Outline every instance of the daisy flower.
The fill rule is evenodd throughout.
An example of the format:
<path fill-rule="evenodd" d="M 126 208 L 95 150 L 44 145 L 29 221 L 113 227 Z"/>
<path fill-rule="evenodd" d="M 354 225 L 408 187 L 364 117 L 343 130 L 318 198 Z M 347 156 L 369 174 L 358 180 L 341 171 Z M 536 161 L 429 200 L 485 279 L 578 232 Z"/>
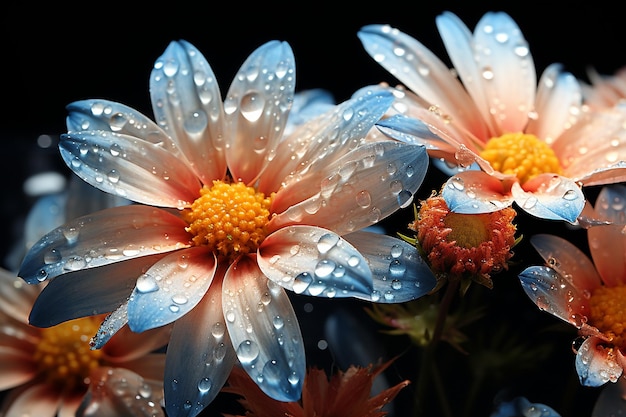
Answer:
<path fill-rule="evenodd" d="M 280 402 L 300 399 L 306 364 L 302 336 L 287 292 L 331 298 L 352 297 L 374 302 L 393 303 L 419 298 L 433 288 L 436 280 L 415 249 L 399 239 L 362 230 L 410 204 L 425 175 L 429 158 L 423 145 L 407 145 L 386 138 L 373 126 L 394 101 L 390 93 L 375 86 L 358 91 L 351 99 L 319 113 L 321 107 L 286 129 L 294 97 L 295 69 L 293 52 L 286 42 L 271 41 L 256 49 L 242 65 L 223 100 L 211 66 L 194 46 L 184 41 L 173 41 L 155 63 L 150 79 L 150 92 L 156 121 L 122 104 L 104 100 L 85 100 L 69 105 L 68 133 L 62 136 L 59 147 L 65 162 L 78 176 L 95 187 L 138 203 L 107 209 L 73 220 L 51 231 L 31 248 L 18 273 L 27 283 L 50 282 L 30 312 L 31 324 L 44 327 L 81 316 L 110 313 L 94 337 L 93 348 L 100 348 L 126 323 L 134 333 L 174 323 L 167 351 L 165 375 L 165 406 L 168 416 L 196 416 L 215 398 L 237 360 L 264 393 Z"/>
<path fill-rule="evenodd" d="M 169 328 L 165 327 L 140 334 L 130 332 L 127 326 L 119 331 L 102 350 L 90 350 L 89 340 L 100 324 L 101 319 L 95 316 L 81 318 L 43 329 L 29 325 L 28 316 L 31 307 L 45 284 L 31 286 L 8 271 L 0 270 L 0 390 L 7 392 L 0 406 L 0 415 L 7 417 L 30 416 L 46 417 L 61 416 L 126 416 L 145 415 L 164 416 L 160 402 L 163 397 L 162 377 L 165 364 L 165 354 L 150 353 L 166 344 L 169 336 Z"/>
<path fill-rule="evenodd" d="M 530 241 L 546 262 L 546 266 L 532 266 L 525 269 L 519 276 L 525 292 L 537 306 L 576 327 L 580 337 L 574 344 L 576 354 L 575 365 L 581 384 L 585 386 L 599 386 L 609 382 L 616 382 L 622 376 L 626 361 L 626 280 L 626 262 L 624 256 L 626 248 L 624 207 L 626 203 L 626 187 L 622 185 L 605 186 L 599 194 L 595 206 L 587 205 L 583 215 L 593 220 L 594 225 L 587 230 L 591 260 L 580 248 L 558 236 L 543 234 L 533 236 Z"/>
<path fill-rule="evenodd" d="M 537 84 L 537 75 L 528 44 L 516 23 L 504 12 L 489 12 L 482 17 L 473 33 L 456 15 L 446 11 L 435 20 L 453 66 L 454 71 L 422 44 L 408 35 L 388 25 L 370 25 L 362 28 L 358 35 L 368 53 L 404 85 L 394 89 L 397 99 L 392 112 L 378 124 L 380 128 L 395 139 L 426 144 L 432 157 L 456 167 L 443 189 L 443 196 L 452 211 L 466 214 L 492 212 L 516 203 L 523 210 L 539 218 L 575 222 L 586 201 L 580 185 L 593 185 L 619 182 L 626 178 L 625 166 L 621 162 L 626 146 L 623 142 L 613 143 L 612 137 L 604 135 L 600 125 L 597 130 L 584 128 L 576 129 L 577 136 L 568 133 L 581 117 L 582 109 L 581 86 L 573 75 L 562 71 L 559 63 L 546 67 Z M 601 151 L 595 152 L 595 146 L 601 146 Z M 574 139 L 576 147 L 569 146 Z M 610 153 L 606 148 L 612 143 Z"/>

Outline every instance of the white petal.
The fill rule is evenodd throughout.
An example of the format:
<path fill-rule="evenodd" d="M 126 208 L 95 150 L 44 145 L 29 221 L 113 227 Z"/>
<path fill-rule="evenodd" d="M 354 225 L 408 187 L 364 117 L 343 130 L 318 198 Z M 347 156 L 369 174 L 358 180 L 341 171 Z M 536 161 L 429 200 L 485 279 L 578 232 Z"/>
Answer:
<path fill-rule="evenodd" d="M 211 284 L 217 267 L 217 261 L 214 254 L 206 247 L 191 247 L 168 255 L 155 264 L 137 279 L 136 285 L 130 296 L 128 304 L 128 319 L 131 330 L 138 332 L 157 327 L 173 322 L 183 316 L 199 303 Z"/>
<path fill-rule="evenodd" d="M 283 228 L 269 235 L 260 246 L 258 252 L 258 264 L 264 274 L 276 283 L 299 294 L 328 297 L 372 297 L 372 273 L 365 258 L 348 242 L 335 233 L 319 227 L 300 225 Z"/>
<path fill-rule="evenodd" d="M 367 52 L 382 66 L 413 92 L 427 101 L 440 107 L 443 111 L 464 126 L 471 126 L 475 134 L 483 136 L 486 131 L 483 120 L 474 103 L 462 85 L 449 70 L 446 64 L 422 44 L 415 39 L 388 25 L 369 25 L 364 27 L 357 33 Z"/>
<path fill-rule="evenodd" d="M 306 363 L 304 345 L 297 318 L 287 294 L 282 287 L 267 279 L 258 267 L 253 256 L 244 256 L 228 270 L 224 278 L 223 305 L 226 321 L 232 342 L 242 367 L 266 394 L 279 401 L 297 401 L 300 397 L 304 380 Z"/>
<path fill-rule="evenodd" d="M 202 54 L 192 45 L 185 41 L 172 41 L 160 58 L 156 61 L 150 77 L 150 92 L 156 120 L 174 140 L 189 161 L 195 174 L 204 183 L 210 185 L 212 180 L 223 178 L 226 172 L 226 163 L 224 153 L 224 112 L 219 85 L 211 67 Z"/>
<path fill-rule="evenodd" d="M 376 86 L 361 89 L 350 99 L 334 107 L 326 113 L 299 126 L 290 136 L 285 138 L 280 144 L 273 159 L 261 176 L 258 189 L 267 194 L 278 190 L 281 186 L 294 182 L 298 182 L 302 176 L 309 172 L 319 172 L 327 166 L 340 158 L 360 144 L 374 125 L 385 113 L 393 101 L 393 95 L 385 89 Z"/>
<path fill-rule="evenodd" d="M 226 133 L 226 156 L 229 168 L 233 178 L 248 184 L 255 180 L 267 163 L 272 158 L 284 129 L 294 96 L 295 86 L 295 59 L 288 42 L 270 41 L 255 50 L 242 65 L 234 79 L 227 94 L 224 104 L 227 122 Z"/>
<path fill-rule="evenodd" d="M 92 268 L 138 257 L 180 249 L 190 245 L 190 235 L 185 231 L 186 223 L 180 218 L 166 211 L 152 207 L 139 205 L 130 205 L 110 208 L 73 220 L 51 231 L 34 244 L 25 257 L 18 275 L 29 283 L 37 283 L 70 272 Z"/>
<path fill-rule="evenodd" d="M 528 114 L 534 110 L 534 104 L 537 85 L 536 72 L 528 44 L 516 22 L 507 14 L 503 12 L 488 12 L 480 19 L 474 31 L 473 45 L 474 65 L 478 67 L 478 71 L 473 71 L 469 76 L 480 85 L 480 89 L 486 92 L 486 99 L 482 104 L 481 112 L 485 115 L 492 118 L 498 129 L 494 134 L 523 131 L 528 121 Z M 448 50 L 451 59 L 462 75 L 462 64 L 456 62 L 452 51 Z"/>
<path fill-rule="evenodd" d="M 190 205 L 199 195 L 200 182 L 186 162 L 162 147 L 136 137 L 104 131 L 84 131 L 62 135 L 59 145 L 61 155 L 66 164 L 78 176 L 100 190 L 137 202 L 151 205 L 176 208 Z"/>
<path fill-rule="evenodd" d="M 344 234 L 364 228 L 374 224 L 400 209 L 410 205 L 426 174 L 429 160 L 425 147 L 418 145 L 409 145 L 391 141 L 364 144 L 322 170 L 311 172 L 296 183 L 292 183 L 278 192 L 272 204 L 272 212 L 281 213 L 272 219 L 269 225 L 270 231 L 289 224 L 300 223 L 315 225 L 329 229 L 339 234 Z"/>
<path fill-rule="evenodd" d="M 441 194 L 450 210 L 456 213 L 467 214 L 474 214 L 494 212 L 510 206 L 513 202 L 513 198 L 508 192 L 501 180 L 482 171 L 474 170 L 460 172 L 448 179 L 442 188 Z"/>
<path fill-rule="evenodd" d="M 220 268 L 207 293 L 199 304 L 174 323 L 174 327 L 167 350 L 166 367 L 164 380 L 165 396 L 165 406 L 168 414 L 173 416 L 182 413 L 187 416 L 194 416 L 201 412 L 217 395 L 225 383 L 236 360 L 236 357 L 226 325 L 222 307 L 222 282 L 224 270 Z"/>
<path fill-rule="evenodd" d="M 139 276 L 165 255 L 159 254 L 136 258 L 113 264 L 69 273 L 48 281 L 32 306 L 29 318 L 30 324 L 40 327 L 49 327 L 72 319 L 111 312 L 127 300 Z"/>

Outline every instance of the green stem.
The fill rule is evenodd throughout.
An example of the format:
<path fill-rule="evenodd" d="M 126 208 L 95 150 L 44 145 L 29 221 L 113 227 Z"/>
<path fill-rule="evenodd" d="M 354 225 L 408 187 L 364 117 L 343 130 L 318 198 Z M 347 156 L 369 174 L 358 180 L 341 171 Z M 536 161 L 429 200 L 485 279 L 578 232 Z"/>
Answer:
<path fill-rule="evenodd" d="M 418 375 L 415 399 L 414 414 L 415 417 L 420 417 L 425 415 L 426 405 L 429 399 L 428 394 L 428 388 L 432 385 L 430 379 L 434 378 L 435 385 L 442 410 L 444 416 L 452 417 L 442 384 L 436 368 L 435 351 L 436 347 L 441 340 L 445 327 L 445 322 L 453 300 L 459 287 L 459 279 L 449 279 L 447 283 L 444 295 L 440 303 L 437 318 L 433 332 L 433 335 L 427 346 L 423 349 L 421 361 L 418 371 Z"/>

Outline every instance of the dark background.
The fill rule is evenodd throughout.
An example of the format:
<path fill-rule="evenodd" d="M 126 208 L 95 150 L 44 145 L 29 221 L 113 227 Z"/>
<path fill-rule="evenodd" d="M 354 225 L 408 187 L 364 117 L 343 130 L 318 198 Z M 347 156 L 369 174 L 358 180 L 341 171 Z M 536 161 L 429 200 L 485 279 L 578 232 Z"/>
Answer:
<path fill-rule="evenodd" d="M 455 12 L 471 30 L 486 11 L 506 11 L 516 20 L 529 43 L 539 76 L 550 63 L 558 62 L 579 78 L 586 79 L 586 71 L 591 65 L 601 73 L 611 74 L 626 64 L 626 37 L 623 14 L 602 2 L 588 2 L 586 7 L 574 6 L 574 2 L 546 2 L 542 3 L 487 1 L 453 1 L 356 3 L 352 4 L 308 2 L 242 4 L 238 2 L 211 3 L 177 1 L 163 5 L 154 3 L 139 7 L 127 2 L 78 4 L 35 7 L 31 2 L 20 2 L 5 8 L 0 16 L 2 101 L 0 139 L 2 145 L 0 177 L 4 188 L 1 209 L 0 254 L 4 255 L 19 237 L 24 217 L 33 201 L 22 192 L 23 180 L 34 173 L 55 169 L 65 174 L 69 172 L 58 157 L 56 148 L 41 149 L 36 140 L 42 134 L 57 136 L 65 131 L 65 106 L 71 102 L 89 98 L 105 98 L 126 104 L 152 117 L 148 81 L 152 66 L 171 40 L 185 39 L 195 45 L 211 64 L 224 95 L 237 70 L 251 52 L 265 42 L 275 39 L 289 42 L 296 57 L 296 89 L 323 88 L 332 92 L 338 102 L 345 100 L 360 87 L 385 81 L 395 84 L 395 80 L 366 53 L 356 35 L 362 25 L 387 22 L 418 39 L 445 61 L 449 62 L 436 28 L 435 17 L 445 10 Z M 598 391 L 572 388 L 573 355 L 569 346 L 575 333 L 569 329 L 556 340 L 559 360 L 550 361 L 522 384 L 531 400 L 544 402 L 588 415 Z M 555 336 L 536 335 L 542 325 L 549 326 L 557 320 L 539 311 L 524 296 L 514 275 L 495 283 L 498 291 L 487 294 L 494 315 L 508 318 L 521 335 L 522 344 Z M 317 341 L 324 338 L 323 328 L 331 307 L 327 300 L 295 300 L 302 326 L 309 328 L 307 354 L 312 362 L 325 362 L 330 352 L 317 346 Z M 584 245 L 582 235 L 563 226 L 519 216 L 519 228 L 527 236 L 536 231 L 560 233 Z M 540 261 L 527 245 L 518 247 L 517 255 L 525 265 Z M 424 198 L 445 179 L 434 171 L 422 189 Z M 349 318 L 335 314 L 334 319 L 360 318 L 361 305 L 346 303 Z M 488 389 L 480 415 L 487 415 L 496 389 Z M 472 382 L 457 380 L 450 384 L 450 391 L 467 390 Z M 390 338 L 400 352 L 407 340 Z M 396 230 L 403 231 L 406 221 L 398 220 Z M 396 384 L 402 375 L 398 364 Z M 409 398 L 398 404 L 411 404 Z"/>

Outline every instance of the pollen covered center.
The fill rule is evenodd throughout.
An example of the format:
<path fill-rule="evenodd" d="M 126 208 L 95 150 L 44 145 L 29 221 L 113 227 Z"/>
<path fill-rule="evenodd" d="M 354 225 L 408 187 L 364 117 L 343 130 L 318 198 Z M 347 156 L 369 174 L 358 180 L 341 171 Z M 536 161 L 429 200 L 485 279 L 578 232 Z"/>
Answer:
<path fill-rule="evenodd" d="M 489 162 L 494 169 L 505 174 L 514 174 L 522 184 L 540 174 L 545 173 L 562 174 L 562 169 L 559 160 L 549 145 L 532 134 L 516 133 L 509 133 L 501 136 L 492 138 L 487 143 L 484 150 L 479 155 Z"/>
<path fill-rule="evenodd" d="M 612 287 L 600 286 L 593 293 L 590 299 L 591 310 L 589 324 L 594 326 L 611 339 L 613 344 L 624 351 L 626 351 L 626 286 L 622 286 Z"/>
<path fill-rule="evenodd" d="M 101 322 L 101 316 L 91 316 L 65 322 L 49 328 L 41 329 L 41 338 L 36 346 L 33 357 L 43 377 L 49 383 L 67 390 L 84 389 L 89 382 L 88 378 L 92 369 L 99 367 L 102 350 L 91 350 L 89 343 L 91 338 L 97 331 Z"/>
<path fill-rule="evenodd" d="M 228 183 L 221 181 L 214 181 L 212 187 L 202 187 L 201 195 L 184 214 L 185 219 L 189 224 L 187 231 L 194 235 L 193 242 L 197 245 L 208 245 L 218 256 L 233 259 L 242 254 L 254 252 L 264 239 L 267 233 L 266 227 L 269 220 L 271 198 L 240 182 L 234 183 Z"/>
<path fill-rule="evenodd" d="M 449 213 L 443 220 L 445 226 L 451 229 L 450 233 L 446 236 L 446 240 L 450 242 L 455 241 L 458 246 L 468 248 L 478 247 L 480 244 L 489 240 L 491 231 L 486 228 L 491 225 L 488 215 L 475 215 L 465 214 Z"/>

